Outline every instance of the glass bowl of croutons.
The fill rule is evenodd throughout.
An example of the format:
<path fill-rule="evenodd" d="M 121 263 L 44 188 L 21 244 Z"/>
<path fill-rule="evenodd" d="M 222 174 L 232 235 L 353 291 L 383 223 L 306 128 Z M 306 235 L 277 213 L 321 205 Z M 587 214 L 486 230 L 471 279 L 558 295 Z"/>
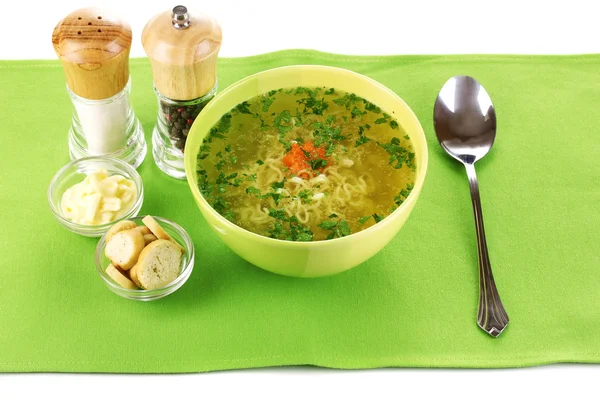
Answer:
<path fill-rule="evenodd" d="M 192 240 L 188 233 L 179 225 L 166 219 L 147 215 L 120 221 L 112 226 L 101 238 L 96 248 L 95 260 L 98 273 L 108 288 L 113 292 L 124 298 L 141 301 L 149 301 L 159 299 L 172 293 L 181 287 L 189 277 L 194 267 L 194 248 Z"/>

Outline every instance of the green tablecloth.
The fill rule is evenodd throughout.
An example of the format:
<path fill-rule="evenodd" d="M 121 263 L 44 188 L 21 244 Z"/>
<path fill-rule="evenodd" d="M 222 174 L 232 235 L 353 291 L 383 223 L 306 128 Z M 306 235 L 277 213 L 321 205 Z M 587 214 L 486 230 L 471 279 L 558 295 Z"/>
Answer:
<path fill-rule="evenodd" d="M 391 366 L 445 367 L 509 367 L 561 362 L 600 362 L 600 110 L 600 56 L 424 56 L 354 57 L 294 50 L 244 58 L 219 60 L 219 80 L 221 89 L 254 72 L 290 64 L 323 64 L 347 68 L 368 75 L 394 90 L 412 107 L 424 127 L 430 147 L 430 162 L 423 192 L 407 224 L 387 248 L 363 265 L 335 277 L 307 280 L 282 277 L 261 270 L 241 260 L 217 239 L 198 212 L 186 183 L 169 178 L 154 165 L 150 152 L 139 170 L 145 182 L 146 196 L 142 212 L 162 216 L 180 223 L 193 236 L 197 252 L 195 269 L 188 282 L 175 294 L 150 304 L 125 300 L 108 291 L 94 269 L 93 254 L 97 240 L 70 233 L 55 222 L 46 203 L 46 188 L 53 174 L 68 161 L 67 136 L 71 111 L 62 70 L 57 61 L 0 61 L 0 135 L 0 371 L 188 372 L 281 365 L 308 364 L 338 368 L 369 368 Z M 448 77 L 458 74 L 474 75 L 487 88 L 497 108 L 498 134 L 494 149 L 478 166 L 490 254 L 497 283 L 512 322 L 499 339 L 492 339 L 476 326 L 477 258 L 474 226 L 466 176 L 461 166 L 445 155 L 437 144 L 432 127 L 432 109 L 437 92 Z M 144 58 L 131 60 L 133 106 L 147 133 L 148 145 L 157 110 L 149 64 Z"/>

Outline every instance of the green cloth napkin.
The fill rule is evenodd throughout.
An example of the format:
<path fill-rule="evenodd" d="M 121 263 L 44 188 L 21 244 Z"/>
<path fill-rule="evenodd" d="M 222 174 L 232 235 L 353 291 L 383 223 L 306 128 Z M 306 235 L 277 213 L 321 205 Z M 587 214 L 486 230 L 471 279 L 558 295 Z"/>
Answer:
<path fill-rule="evenodd" d="M 421 56 L 353 57 L 300 50 L 292 50 L 250 57 L 219 60 L 219 83 L 221 88 L 258 71 L 291 64 L 322 64 L 346 68 L 370 76 L 395 91 L 411 106 L 423 125 L 429 144 L 430 161 L 424 189 L 411 217 L 390 245 L 365 264 L 337 276 L 318 279 L 294 279 L 262 271 L 239 258 L 220 242 L 204 221 L 185 183 L 168 177 L 155 166 L 150 151 L 150 137 L 157 110 L 149 63 L 144 59 L 131 59 L 132 102 L 147 135 L 149 153 L 139 170 L 145 182 L 145 202 L 141 213 L 162 216 L 180 223 L 193 237 L 197 253 L 195 268 L 188 282 L 177 293 L 149 304 L 122 299 L 108 290 L 96 272 L 93 257 L 97 239 L 81 237 L 64 229 L 53 218 L 46 202 L 47 185 L 55 172 L 69 161 L 67 139 L 71 110 L 62 69 L 57 61 L 0 61 L 0 188 L 0 371 L 177 372 L 188 372 L 304 364 L 336 368 L 417 367 L 510 367 L 562 362 L 600 363 L 600 119 L 600 55 L 574 56 Z M 432 122 L 434 100 L 444 81 L 456 74 L 473 75 L 487 88 L 497 108 L 498 134 L 494 148 L 478 167 L 490 255 L 496 281 L 511 322 L 499 339 L 491 338 L 476 326 L 478 285 L 476 240 L 467 180 L 462 166 L 447 156 L 436 142 Z"/>

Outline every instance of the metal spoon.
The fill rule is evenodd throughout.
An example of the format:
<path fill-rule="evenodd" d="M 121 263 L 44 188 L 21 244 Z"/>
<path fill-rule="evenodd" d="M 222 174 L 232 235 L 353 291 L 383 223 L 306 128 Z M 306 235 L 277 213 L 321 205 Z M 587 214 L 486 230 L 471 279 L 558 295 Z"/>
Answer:
<path fill-rule="evenodd" d="M 496 131 L 496 116 L 492 102 L 488 94 L 478 81 L 468 76 L 455 76 L 447 81 L 442 88 L 436 100 L 434 111 L 434 126 L 439 143 L 447 153 L 465 166 L 469 182 L 475 220 L 479 262 L 479 288 L 478 325 L 493 337 L 499 336 L 508 324 L 509 319 L 500 299 L 494 280 L 489 259 L 485 236 L 478 184 L 474 164 L 489 152 L 494 142 Z"/>

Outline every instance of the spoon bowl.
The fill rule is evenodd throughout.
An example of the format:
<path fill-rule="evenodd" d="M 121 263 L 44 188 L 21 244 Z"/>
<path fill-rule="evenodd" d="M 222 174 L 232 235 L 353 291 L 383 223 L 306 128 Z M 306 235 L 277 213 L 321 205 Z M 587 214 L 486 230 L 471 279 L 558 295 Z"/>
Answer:
<path fill-rule="evenodd" d="M 449 155 L 461 162 L 474 163 L 487 154 L 493 145 L 496 134 L 496 115 L 490 96 L 477 80 L 468 76 L 456 76 L 448 80 L 441 89 L 434 108 L 434 121 L 436 134 L 440 144 Z"/>

